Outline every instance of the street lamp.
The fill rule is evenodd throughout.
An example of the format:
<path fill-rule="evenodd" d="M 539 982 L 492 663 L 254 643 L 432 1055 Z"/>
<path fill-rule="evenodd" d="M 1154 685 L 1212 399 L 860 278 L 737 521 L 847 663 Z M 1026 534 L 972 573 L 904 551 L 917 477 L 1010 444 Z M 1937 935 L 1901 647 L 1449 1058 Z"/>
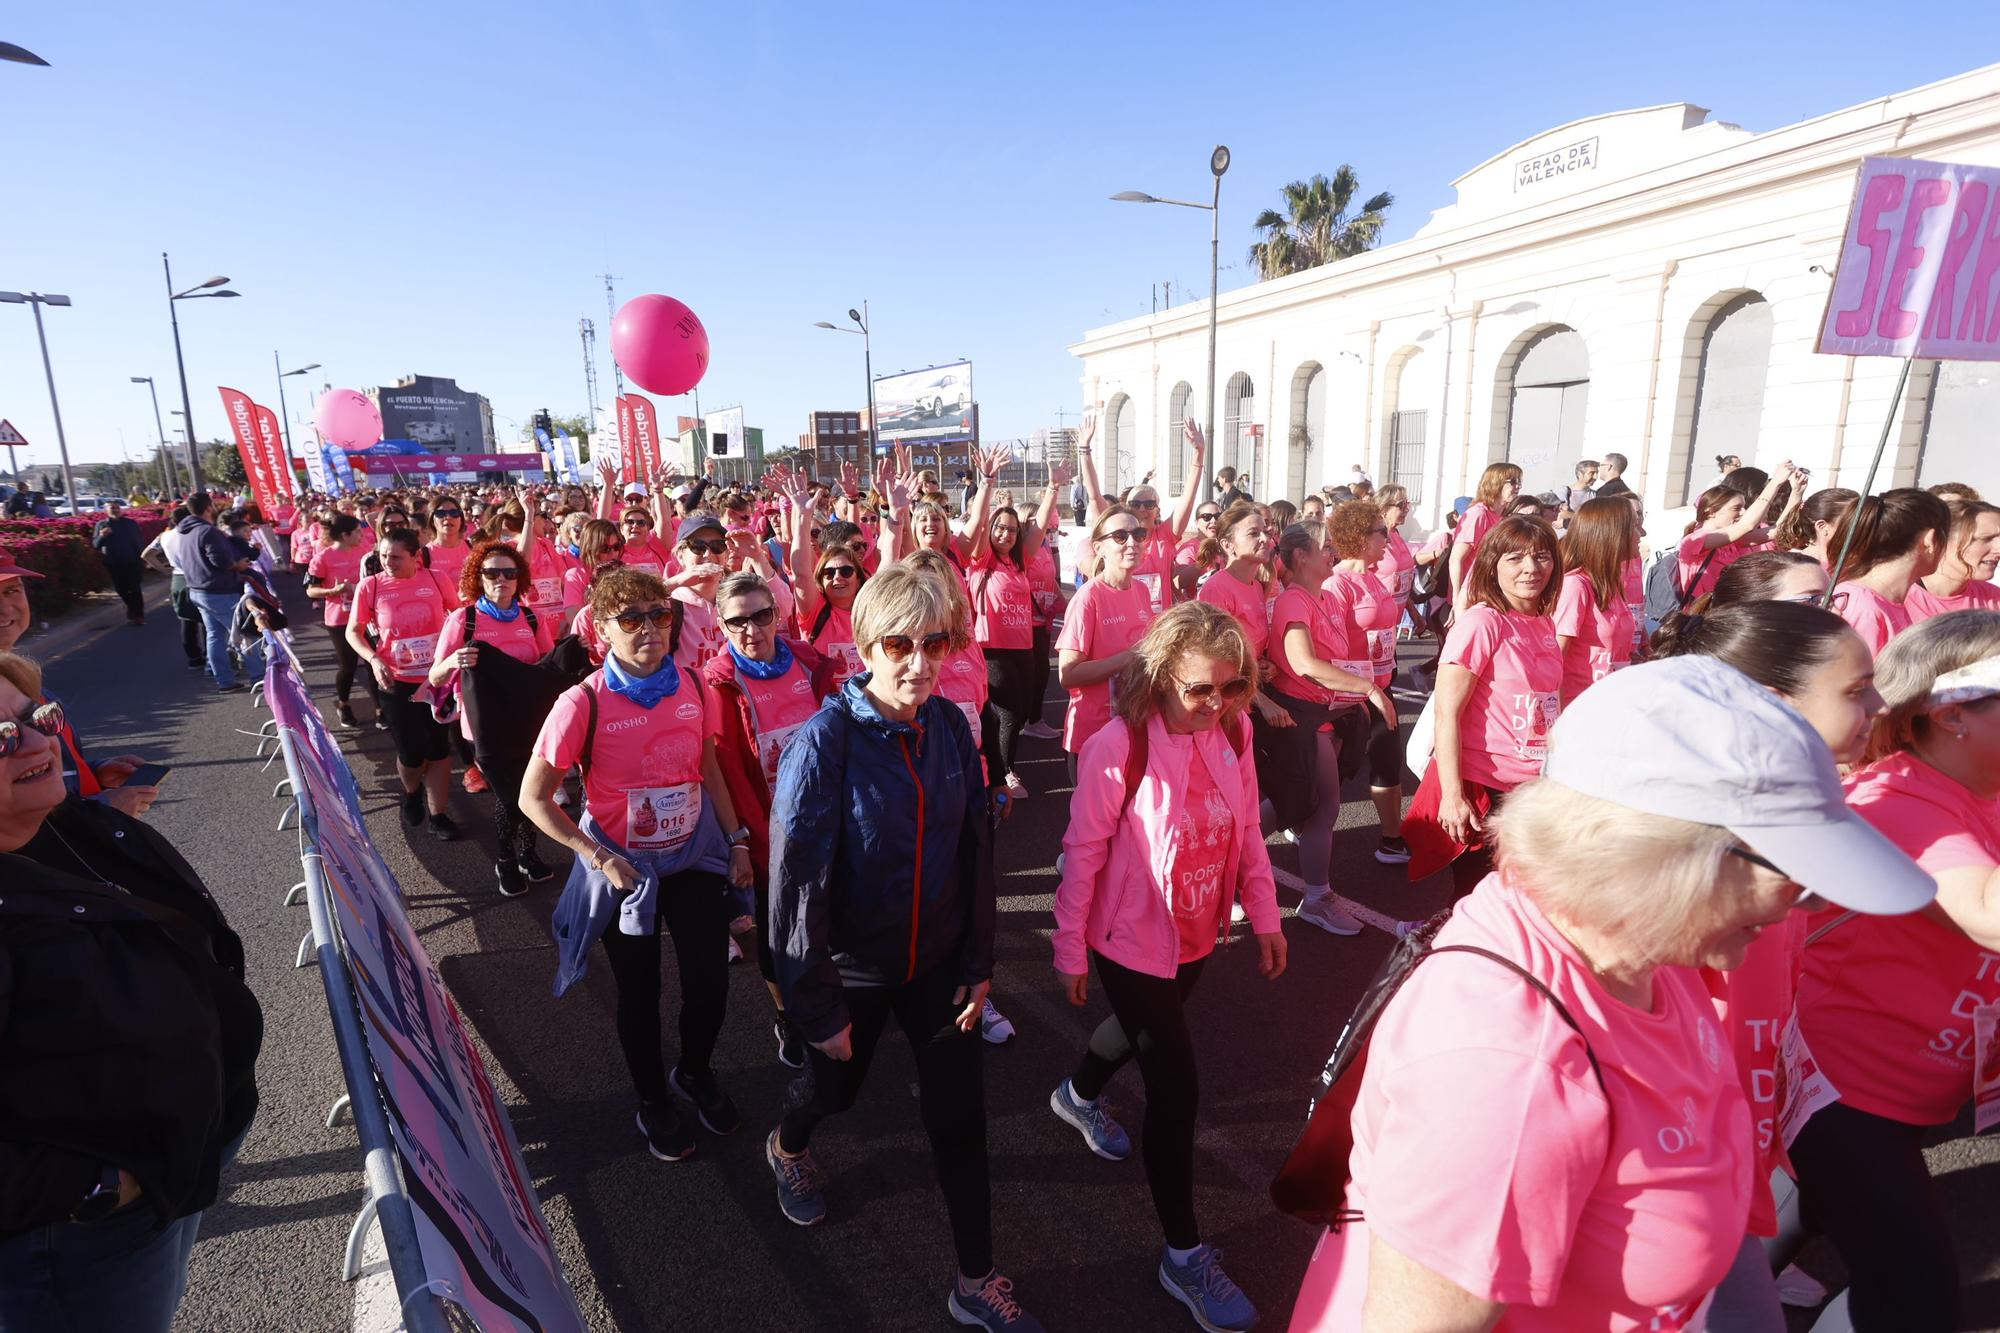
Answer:
<path fill-rule="evenodd" d="M 183 292 L 175 292 L 167 253 L 163 252 L 162 257 L 167 289 L 169 293 L 170 319 L 172 323 L 180 385 L 183 399 L 183 414 L 187 428 L 191 490 L 206 490 L 192 423 L 191 400 L 189 395 L 175 302 L 209 297 L 232 298 L 241 295 L 233 290 L 211 290 L 225 287 L 229 279 L 219 275 Z"/>
<path fill-rule="evenodd" d="M 319 363 L 312 363 L 291 371 L 276 370 L 281 364 L 277 351 L 273 350 L 274 368 L 277 372 L 277 379 L 280 402 L 280 414 L 286 458 L 286 465 L 289 470 L 293 465 L 293 455 L 288 412 L 286 408 L 283 380 L 288 377 L 303 375 L 321 368 Z"/>
<path fill-rule="evenodd" d="M 151 376 L 132 376 L 130 382 L 146 384 L 151 396 L 161 457 L 162 477 L 167 496 L 171 497 L 176 485 L 172 464 L 170 443 L 166 437 L 158 403 L 156 386 Z"/>
<path fill-rule="evenodd" d="M 870 446 L 868 456 L 868 466 L 872 467 L 878 444 L 878 434 L 872 371 L 872 355 L 871 332 L 868 320 L 868 304 L 865 300 L 860 311 L 850 308 L 847 314 L 856 327 L 850 328 L 825 321 L 816 322 L 815 327 L 839 332 L 858 333 L 864 338 L 864 368 L 866 379 Z"/>
<path fill-rule="evenodd" d="M 1136 191 L 1123 191 L 1111 196 L 1112 201 L 1167 204 L 1211 211 L 1211 284 L 1208 352 L 1208 387 L 1206 437 L 1211 451 L 1219 453 L 1215 432 L 1217 322 L 1219 259 L 1219 203 L 1221 179 L 1230 165 L 1230 153 L 1226 146 L 1217 145 L 1211 154 L 1210 166 L 1215 185 L 1211 204 L 1159 197 Z M 1212 498 L 1213 468 L 1204 467 L 1201 483 L 1203 500 Z"/>
<path fill-rule="evenodd" d="M 35 66 L 47 66 L 49 62 L 29 51 L 13 43 L 0 42 L 0 60 Z"/>
<path fill-rule="evenodd" d="M 42 305 L 68 307 L 72 305 L 71 298 L 66 295 L 14 292 L 0 292 L 0 303 L 29 304 L 33 310 L 57 434 L 62 466 L 65 490 L 73 517 L 79 512 L 79 498 L 73 479 L 41 313 Z"/>

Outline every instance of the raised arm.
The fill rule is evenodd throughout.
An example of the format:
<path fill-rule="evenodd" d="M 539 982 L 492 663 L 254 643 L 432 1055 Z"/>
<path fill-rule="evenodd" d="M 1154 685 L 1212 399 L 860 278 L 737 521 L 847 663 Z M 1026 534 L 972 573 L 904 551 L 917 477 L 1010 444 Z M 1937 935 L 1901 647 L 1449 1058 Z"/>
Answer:
<path fill-rule="evenodd" d="M 1050 462 L 1048 484 L 1032 519 L 1024 522 L 1019 537 L 1024 568 L 1038 554 L 1055 519 L 1062 490 L 1073 478 L 1073 470 L 1062 464 Z"/>
<path fill-rule="evenodd" d="M 974 563 L 985 557 L 990 547 L 990 519 L 992 497 L 998 474 L 1011 459 L 1011 449 L 1006 444 L 1000 444 L 987 451 L 975 451 L 974 462 L 980 473 L 979 485 L 964 521 L 964 534 L 968 545 L 968 563 Z"/>
<path fill-rule="evenodd" d="M 1095 411 L 1087 411 L 1080 426 L 1076 450 L 1077 465 L 1088 499 L 1088 514 L 1094 518 L 1108 507 L 1108 502 L 1101 489 L 1092 453 L 1092 447 L 1098 425 Z"/>
<path fill-rule="evenodd" d="M 596 470 L 600 479 L 600 487 L 596 516 L 604 520 L 616 522 L 616 514 L 618 466 L 608 458 L 600 458 L 597 463 Z"/>
<path fill-rule="evenodd" d="M 1724 529 L 1699 533 L 1704 550 L 1727 545 L 1740 541 L 1760 526 L 1778 489 L 1792 476 L 1792 465 L 1788 460 L 1770 479 L 1759 495 L 1746 506 L 1741 517 L 1733 524 Z"/>
<path fill-rule="evenodd" d="M 1187 475 L 1184 489 L 1171 520 L 1171 532 L 1177 543 L 1181 539 L 1199 502 L 1206 449 L 1205 435 L 1191 415 L 1184 422 L 1183 433 L 1192 455 L 1192 467 Z"/>

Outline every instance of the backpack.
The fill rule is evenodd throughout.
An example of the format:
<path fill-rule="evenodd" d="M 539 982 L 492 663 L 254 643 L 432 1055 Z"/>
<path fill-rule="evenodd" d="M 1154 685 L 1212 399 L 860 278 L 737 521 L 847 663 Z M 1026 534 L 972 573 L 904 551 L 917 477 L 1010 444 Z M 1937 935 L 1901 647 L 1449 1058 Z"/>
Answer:
<path fill-rule="evenodd" d="M 1584 1039 L 1586 1054 L 1601 1091 L 1609 1098 L 1601 1069 L 1586 1036 L 1566 1007 L 1542 981 L 1507 957 L 1474 945 L 1433 946 L 1433 940 L 1451 916 L 1448 908 L 1402 937 L 1374 976 L 1336 1040 L 1334 1048 L 1314 1086 L 1306 1125 L 1269 1190 L 1278 1210 L 1310 1223 L 1335 1229 L 1362 1218 L 1361 1212 L 1346 1205 L 1350 1157 L 1353 1146 L 1352 1117 L 1363 1079 L 1369 1042 L 1382 1012 L 1421 962 L 1440 953 L 1467 953 L 1484 957 L 1514 972 L 1549 1002 L 1563 1022 Z"/>
<path fill-rule="evenodd" d="M 1121 821 L 1129 812 L 1148 767 L 1149 757 L 1149 729 L 1147 725 L 1135 725 L 1127 721 L 1126 726 L 1129 734 L 1128 751 L 1123 768 L 1124 793 L 1119 814 Z M 1247 746 L 1247 727 L 1229 727 L 1225 733 L 1234 754 L 1241 760 Z"/>
<path fill-rule="evenodd" d="M 1677 550 L 1669 549 L 1657 554 L 1644 579 L 1645 613 L 1650 621 L 1657 623 L 1684 609 L 1692 597 L 1692 589 L 1698 586 L 1720 547 L 1708 551 L 1686 591 L 1679 586 Z"/>

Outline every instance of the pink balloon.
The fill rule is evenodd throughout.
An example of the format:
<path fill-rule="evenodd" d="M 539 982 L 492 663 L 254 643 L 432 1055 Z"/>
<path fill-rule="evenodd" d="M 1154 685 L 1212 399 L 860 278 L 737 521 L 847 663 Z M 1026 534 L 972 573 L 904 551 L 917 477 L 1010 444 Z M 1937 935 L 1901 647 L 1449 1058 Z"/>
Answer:
<path fill-rule="evenodd" d="M 709 339 L 699 318 L 680 301 L 664 295 L 650 294 L 629 299 L 616 313 L 610 334 L 614 357 L 626 376 L 646 391 L 663 395 L 679 395 L 691 391 L 704 376 L 709 361 Z"/>
<path fill-rule="evenodd" d="M 382 440 L 382 421 L 378 407 L 365 395 L 355 389 L 333 389 L 318 398 L 314 412 L 314 422 L 321 436 L 330 443 L 347 451 L 365 450 Z"/>

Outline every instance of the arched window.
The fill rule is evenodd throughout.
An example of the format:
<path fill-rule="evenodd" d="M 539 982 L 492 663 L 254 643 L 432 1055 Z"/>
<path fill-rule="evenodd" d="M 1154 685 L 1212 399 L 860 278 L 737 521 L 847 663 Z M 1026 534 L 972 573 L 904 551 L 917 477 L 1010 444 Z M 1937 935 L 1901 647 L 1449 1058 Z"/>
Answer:
<path fill-rule="evenodd" d="M 1323 450 L 1327 447 L 1325 396 L 1327 375 L 1319 362 L 1309 362 L 1299 367 L 1293 376 L 1290 424 L 1285 445 L 1284 485 L 1282 493 L 1269 498 L 1287 498 L 1298 504 L 1306 493 L 1309 460 L 1317 450 Z"/>
<path fill-rule="evenodd" d="M 1103 469 L 1100 481 L 1107 495 L 1114 494 L 1137 481 L 1136 461 L 1133 452 L 1135 443 L 1136 415 L 1131 398 L 1122 392 L 1114 395 L 1107 405 L 1103 431 L 1104 445 L 1100 462 Z"/>
<path fill-rule="evenodd" d="M 1184 424 L 1193 387 L 1184 381 L 1176 383 L 1170 394 L 1168 411 L 1162 426 L 1161 455 L 1167 462 L 1168 489 L 1174 497 L 1180 495 L 1188 484 L 1189 449 L 1184 436 Z"/>
<path fill-rule="evenodd" d="M 1580 333 L 1560 324 L 1542 330 L 1523 346 L 1511 370 L 1511 402 L 1505 458 L 1523 468 L 1522 492 L 1535 493 L 1570 484 L 1576 462 L 1582 458 L 1589 379 L 1588 353 Z"/>
<path fill-rule="evenodd" d="M 1435 358 L 1427 357 L 1421 349 L 1410 345 L 1392 355 L 1386 380 L 1387 401 L 1385 465 L 1386 481 L 1406 488 L 1413 506 L 1423 503 L 1428 469 L 1429 417 L 1436 390 L 1430 371 Z"/>
<path fill-rule="evenodd" d="M 1235 467 L 1239 474 L 1254 481 L 1254 451 L 1252 437 L 1246 428 L 1251 424 L 1254 413 L 1254 385 L 1246 373 L 1238 372 L 1230 376 L 1225 387 L 1223 398 L 1224 412 L 1220 440 L 1212 443 L 1209 467 L 1212 473 L 1225 466 Z"/>
<path fill-rule="evenodd" d="M 1694 498 L 1717 469 L 1716 457 L 1736 454 L 1747 464 L 1756 458 L 1765 387 L 1768 376 L 1773 327 L 1771 308 L 1758 292 L 1745 292 L 1728 301 L 1711 317 L 1703 333 L 1690 445 L 1686 465 L 1679 479 L 1684 503 Z"/>

